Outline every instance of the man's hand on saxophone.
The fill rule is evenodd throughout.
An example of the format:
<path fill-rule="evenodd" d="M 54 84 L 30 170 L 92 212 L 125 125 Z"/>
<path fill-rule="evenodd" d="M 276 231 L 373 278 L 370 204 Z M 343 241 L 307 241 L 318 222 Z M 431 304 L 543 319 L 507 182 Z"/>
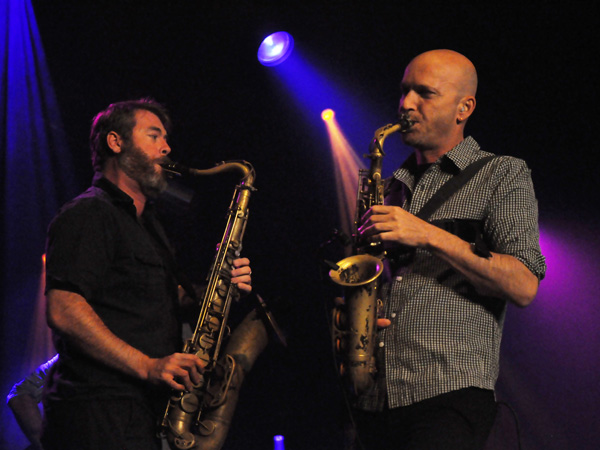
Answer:
<path fill-rule="evenodd" d="M 162 358 L 150 358 L 148 362 L 148 370 L 147 381 L 153 384 L 165 384 L 174 389 L 182 391 L 185 390 L 189 391 L 201 381 L 201 375 L 204 371 L 205 363 L 199 359 L 196 355 L 187 353 L 175 353 Z"/>
<path fill-rule="evenodd" d="M 231 272 L 231 283 L 236 285 L 242 296 L 249 294 L 252 290 L 251 281 L 251 275 L 252 271 L 250 267 L 250 262 L 248 258 L 239 258 L 233 261 L 234 270 L 233 268 Z"/>
<path fill-rule="evenodd" d="M 190 391 L 193 387 L 199 383 L 201 379 L 201 375 L 204 371 L 205 363 L 195 355 L 190 353 L 176 353 L 162 358 L 150 358 L 147 362 L 147 381 L 153 384 L 166 384 L 173 389 Z M 233 261 L 234 268 L 231 271 L 231 283 L 236 285 L 242 296 L 248 295 L 252 291 L 250 262 L 248 258 L 239 258 Z M 180 285 L 179 290 L 180 304 L 189 306 L 197 301 L 188 296 Z M 199 297 L 203 295 L 205 287 L 194 286 Z"/>
<path fill-rule="evenodd" d="M 412 247 L 425 248 L 429 243 L 431 233 L 440 230 L 432 225 L 397 206 L 375 205 L 365 213 L 362 219 L 362 225 L 358 230 L 361 236 L 368 242 L 382 242 L 387 246 L 397 244 L 406 245 Z"/>

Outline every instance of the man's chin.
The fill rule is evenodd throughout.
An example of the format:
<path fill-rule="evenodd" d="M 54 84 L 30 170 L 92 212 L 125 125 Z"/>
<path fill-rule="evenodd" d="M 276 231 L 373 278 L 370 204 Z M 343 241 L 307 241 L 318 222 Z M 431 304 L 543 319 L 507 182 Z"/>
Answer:
<path fill-rule="evenodd" d="M 154 199 L 158 197 L 167 189 L 168 185 L 167 180 L 162 173 L 159 178 L 156 179 L 151 182 L 146 182 L 141 185 L 142 191 L 146 197 Z"/>
<path fill-rule="evenodd" d="M 411 147 L 415 145 L 418 141 L 416 134 L 412 131 L 406 131 L 408 132 L 404 132 L 401 134 L 401 138 L 404 144 Z"/>

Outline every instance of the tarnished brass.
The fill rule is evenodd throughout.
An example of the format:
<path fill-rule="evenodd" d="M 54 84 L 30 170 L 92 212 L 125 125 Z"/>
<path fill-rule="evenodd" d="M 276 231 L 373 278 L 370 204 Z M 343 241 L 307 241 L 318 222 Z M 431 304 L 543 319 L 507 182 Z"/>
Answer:
<path fill-rule="evenodd" d="M 267 333 L 263 322 L 256 317 L 256 311 L 252 311 L 235 330 L 222 354 L 222 348 L 227 332 L 227 321 L 232 301 L 239 296 L 236 287 L 230 283 L 229 273 L 233 267 L 233 260 L 239 256 L 242 248 L 242 241 L 249 212 L 248 205 L 250 196 L 254 189 L 255 172 L 251 164 L 245 161 L 230 161 L 220 163 L 213 168 L 204 170 L 192 169 L 170 161 L 163 165 L 164 170 L 172 175 L 186 174 L 196 176 L 210 175 L 233 171 L 241 173 L 241 179 L 235 190 L 228 212 L 227 224 L 210 272 L 206 292 L 200 306 L 200 312 L 193 336 L 185 343 L 183 352 L 197 355 L 206 365 L 201 382 L 189 392 L 173 391 L 161 422 L 161 430 L 165 435 L 172 450 L 192 449 L 217 450 L 221 448 L 225 440 L 237 401 L 240 386 L 245 374 L 250 368 L 267 343 Z"/>
<path fill-rule="evenodd" d="M 383 142 L 391 133 L 407 131 L 414 123 L 407 118 L 401 118 L 399 123 L 387 125 L 376 130 L 374 137 L 370 145 L 370 153 L 366 156 L 371 160 L 370 169 L 359 169 L 359 175 L 353 237 L 353 255 L 336 263 L 339 269 L 328 272 L 332 281 L 344 287 L 344 304 L 335 306 L 333 311 L 332 330 L 332 337 L 339 361 L 339 372 L 353 395 L 359 395 L 368 390 L 373 384 L 376 371 L 376 363 L 374 354 L 377 335 L 377 319 L 378 305 L 380 301 L 381 277 L 385 252 L 381 243 L 365 243 L 360 237 L 358 230 L 362 223 L 362 217 L 373 205 L 384 205 L 384 184 L 382 177 Z"/>

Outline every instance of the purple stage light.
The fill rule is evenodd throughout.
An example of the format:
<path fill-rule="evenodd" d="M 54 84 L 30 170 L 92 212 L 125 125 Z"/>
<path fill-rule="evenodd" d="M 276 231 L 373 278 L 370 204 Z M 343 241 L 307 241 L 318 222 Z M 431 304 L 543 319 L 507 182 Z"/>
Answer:
<path fill-rule="evenodd" d="M 271 34 L 264 39 L 259 47 L 257 56 L 260 63 L 265 66 L 275 66 L 281 64 L 289 57 L 293 50 L 294 45 L 294 41 L 292 37 L 289 33 L 282 31 Z"/>

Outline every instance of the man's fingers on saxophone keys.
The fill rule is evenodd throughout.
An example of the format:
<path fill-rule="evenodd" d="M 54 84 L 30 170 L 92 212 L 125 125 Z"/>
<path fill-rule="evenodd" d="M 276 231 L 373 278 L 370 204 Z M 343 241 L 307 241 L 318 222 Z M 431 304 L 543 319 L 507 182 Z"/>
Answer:
<path fill-rule="evenodd" d="M 161 378 L 172 388 L 180 390 L 190 390 L 200 382 L 202 374 L 204 370 L 204 364 L 195 354 L 180 353 L 176 353 L 165 358 L 163 366 Z"/>
<path fill-rule="evenodd" d="M 251 276 L 252 272 L 250 265 L 249 266 L 250 262 L 248 258 L 239 258 L 233 261 L 233 267 L 234 267 L 231 271 L 231 283 L 237 286 L 237 288 L 244 294 L 249 294 L 252 290 L 252 280 Z"/>

